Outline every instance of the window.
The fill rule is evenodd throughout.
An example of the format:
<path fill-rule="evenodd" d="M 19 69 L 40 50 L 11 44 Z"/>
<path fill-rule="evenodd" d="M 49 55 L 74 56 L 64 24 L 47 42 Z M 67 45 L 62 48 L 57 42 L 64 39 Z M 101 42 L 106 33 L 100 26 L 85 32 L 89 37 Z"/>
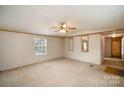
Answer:
<path fill-rule="evenodd" d="M 42 38 L 38 38 L 40 37 L 36 38 L 38 37 L 34 38 L 35 42 L 35 54 L 38 55 L 46 55 L 47 45 L 47 40 Z"/>
<path fill-rule="evenodd" d="M 81 36 L 81 51 L 84 52 L 88 52 L 89 50 L 89 36 Z"/>

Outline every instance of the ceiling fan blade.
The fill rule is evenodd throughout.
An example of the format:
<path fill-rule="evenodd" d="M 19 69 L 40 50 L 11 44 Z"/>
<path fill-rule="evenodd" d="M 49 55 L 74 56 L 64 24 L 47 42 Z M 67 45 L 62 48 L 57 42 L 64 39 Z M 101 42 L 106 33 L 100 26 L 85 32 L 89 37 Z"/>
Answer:
<path fill-rule="evenodd" d="M 53 29 L 60 29 L 60 27 L 56 26 L 54 26 L 49 28 Z"/>
<path fill-rule="evenodd" d="M 72 27 L 70 28 L 69 26 L 68 29 L 78 29 L 74 27 Z"/>

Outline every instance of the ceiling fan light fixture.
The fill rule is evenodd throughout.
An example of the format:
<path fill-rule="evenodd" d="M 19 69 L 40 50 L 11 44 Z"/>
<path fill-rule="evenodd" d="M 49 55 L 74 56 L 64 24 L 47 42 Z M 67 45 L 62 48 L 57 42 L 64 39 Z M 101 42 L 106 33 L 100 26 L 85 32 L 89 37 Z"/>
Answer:
<path fill-rule="evenodd" d="M 77 28 L 73 27 L 69 27 L 66 23 L 61 23 L 57 26 L 56 27 L 57 31 L 56 29 L 55 32 L 66 33 L 71 32 L 71 30 L 75 30 Z"/>
<path fill-rule="evenodd" d="M 67 32 L 63 29 L 61 30 L 60 31 L 60 32 L 65 33 Z"/>
<path fill-rule="evenodd" d="M 63 27 L 64 28 L 68 27 L 67 26 L 64 22 Z"/>

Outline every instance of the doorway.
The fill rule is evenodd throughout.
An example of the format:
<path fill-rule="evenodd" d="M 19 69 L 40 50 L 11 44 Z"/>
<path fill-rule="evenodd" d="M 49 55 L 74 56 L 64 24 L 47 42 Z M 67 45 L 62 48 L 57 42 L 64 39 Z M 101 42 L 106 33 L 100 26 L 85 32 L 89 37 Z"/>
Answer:
<path fill-rule="evenodd" d="M 120 58 L 121 60 L 121 43 L 122 37 L 114 37 L 116 38 L 111 38 L 111 57 L 114 58 Z"/>
<path fill-rule="evenodd" d="M 104 36 L 103 45 L 103 52 L 104 50 L 103 55 L 103 65 L 112 66 L 120 68 L 124 68 L 124 65 L 122 61 L 123 61 L 123 57 L 124 49 L 123 51 L 124 47 L 123 48 L 124 44 L 124 38 L 122 34 L 118 34 L 117 36 L 116 34 L 116 37 L 111 36 L 113 35 L 106 35 Z"/>
<path fill-rule="evenodd" d="M 111 37 L 106 37 L 105 40 L 105 57 L 110 58 L 116 58 L 121 59 L 122 57 L 121 58 L 122 54 L 121 52 L 123 51 L 121 51 L 122 49 L 121 45 L 122 47 L 122 37 L 113 37 L 115 38 Z"/>

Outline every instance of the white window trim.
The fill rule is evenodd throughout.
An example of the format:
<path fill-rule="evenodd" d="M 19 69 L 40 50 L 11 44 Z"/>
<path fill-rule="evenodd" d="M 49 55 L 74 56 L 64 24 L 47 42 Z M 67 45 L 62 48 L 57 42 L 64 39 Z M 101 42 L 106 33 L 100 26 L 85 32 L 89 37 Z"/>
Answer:
<path fill-rule="evenodd" d="M 36 52 L 36 49 L 35 51 L 35 55 L 38 56 L 46 55 L 47 53 L 47 39 L 42 38 L 38 37 L 35 37 L 34 39 L 35 43 L 35 47 L 38 46 L 45 46 L 45 52 L 44 53 L 40 53 Z M 41 39 L 45 41 L 45 45 L 36 45 L 36 39 Z"/>

